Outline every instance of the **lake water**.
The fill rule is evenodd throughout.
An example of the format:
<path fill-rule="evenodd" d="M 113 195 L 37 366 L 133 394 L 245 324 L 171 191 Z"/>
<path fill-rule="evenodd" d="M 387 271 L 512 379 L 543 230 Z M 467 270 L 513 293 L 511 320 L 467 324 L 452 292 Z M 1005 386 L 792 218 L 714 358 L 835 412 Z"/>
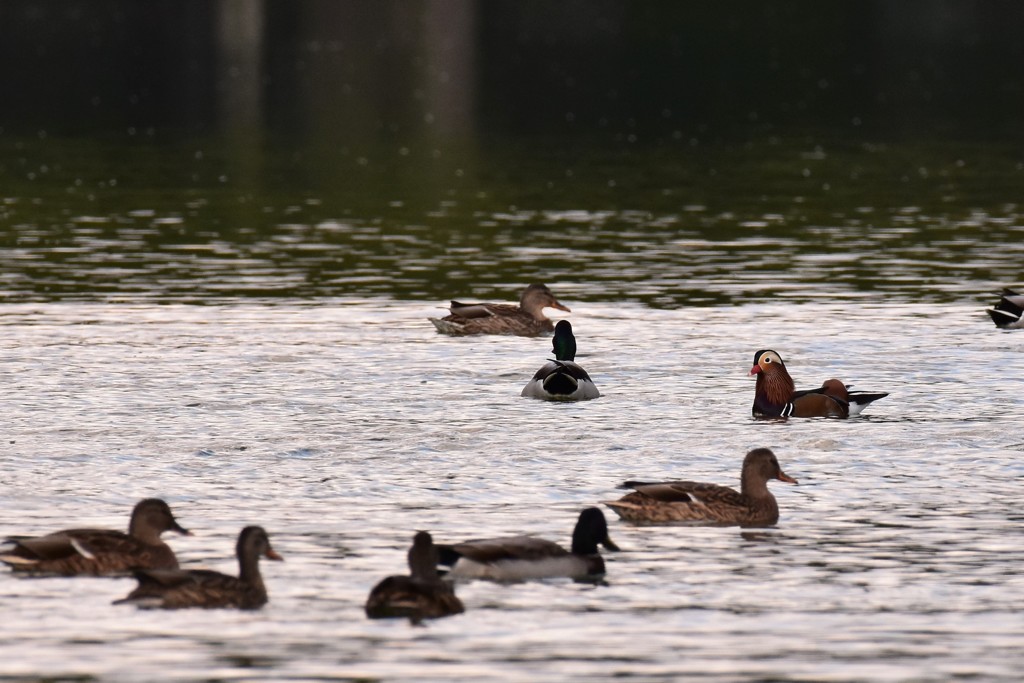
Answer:
<path fill-rule="evenodd" d="M 263 564 L 272 602 L 259 613 L 185 611 L 160 614 L 109 604 L 129 591 L 132 580 L 72 579 L 29 580 L 0 575 L 0 672 L 11 678 L 247 680 L 372 679 L 395 680 L 658 679 L 887 680 L 1014 679 L 1024 665 L 1019 492 L 1023 443 L 1018 428 L 1024 379 L 1012 371 L 1024 347 L 1024 336 L 996 331 L 975 304 L 784 302 L 668 309 L 576 299 L 568 294 L 581 357 L 604 396 L 581 404 L 553 404 L 518 397 L 522 385 L 549 354 L 548 339 L 444 337 L 424 319 L 438 310 L 436 302 L 371 298 L 204 306 L 84 303 L 11 303 L 0 312 L 0 367 L 6 379 L 0 534 L 45 532 L 73 524 L 124 527 L 131 504 L 143 496 L 164 496 L 195 537 L 168 537 L 183 563 L 234 572 L 233 542 L 241 525 L 262 523 L 287 562 Z M 783 515 L 772 529 L 634 527 L 613 520 L 610 533 L 624 551 L 609 554 L 605 585 L 553 581 L 513 585 L 460 584 L 467 613 L 418 628 L 401 621 L 368 621 L 361 611 L 368 590 L 383 576 L 404 571 L 406 549 L 415 529 L 429 529 L 438 540 L 530 532 L 566 543 L 579 508 L 619 495 L 615 484 L 630 477 L 682 477 L 734 484 L 744 452 L 754 446 L 771 446 L 799 485 L 773 484 Z M 754 421 L 749 415 L 754 383 L 746 374 L 755 349 L 779 349 L 801 387 L 831 376 L 892 394 L 851 420 Z"/>
<path fill-rule="evenodd" d="M 131 506 L 142 497 L 164 497 L 194 537 L 167 536 L 183 564 L 236 572 L 233 547 L 242 525 L 263 524 L 285 563 L 263 563 L 271 602 L 259 612 L 150 612 L 110 604 L 133 588 L 130 579 L 22 579 L 0 571 L 0 680 L 875 681 L 1019 680 L 1024 667 L 1024 595 L 1021 499 L 1024 332 L 998 332 L 984 313 L 1003 287 L 1023 284 L 1024 224 L 1019 9 L 1003 3 L 722 3 L 559 3 L 395 2 L 61 3 L 5 2 L 0 89 L 13 94 L 0 112 L 0 368 L 5 398 L 0 443 L 0 535 L 44 533 L 71 526 L 126 527 Z M 579 509 L 619 495 L 623 479 L 688 478 L 735 486 L 746 450 L 770 446 L 799 485 L 772 484 L 782 515 L 772 529 L 635 527 L 608 516 L 620 553 L 608 553 L 604 583 L 459 584 L 466 614 L 422 625 L 365 619 L 362 604 L 374 583 L 404 569 L 413 532 L 428 529 L 439 542 L 526 532 L 567 543 Z M 514 300 L 528 282 L 545 282 L 569 308 L 583 364 L 604 396 L 578 405 L 521 399 L 521 388 L 550 354 L 549 339 L 441 337 L 428 321 L 451 299 Z M 765 347 L 780 352 L 800 389 L 837 375 L 860 390 L 891 392 L 853 420 L 752 420 L 752 355 Z"/>

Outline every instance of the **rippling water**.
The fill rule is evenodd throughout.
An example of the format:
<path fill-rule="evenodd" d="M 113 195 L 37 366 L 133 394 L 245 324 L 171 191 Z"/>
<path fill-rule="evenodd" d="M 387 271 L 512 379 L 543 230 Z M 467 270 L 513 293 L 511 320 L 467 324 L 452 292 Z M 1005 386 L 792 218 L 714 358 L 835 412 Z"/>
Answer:
<path fill-rule="evenodd" d="M 8 302 L 97 300 L 123 302 L 230 303 L 240 298 L 305 299 L 369 296 L 424 301 L 473 296 L 508 299 L 533 280 L 556 284 L 561 295 L 594 302 L 631 301 L 659 308 L 817 298 L 919 302 L 978 302 L 1018 280 L 1024 255 L 1024 214 L 1018 201 L 1024 163 L 1001 146 L 949 142 L 881 144 L 862 134 L 855 145 L 843 129 L 818 134 L 768 135 L 761 130 L 751 142 L 666 140 L 658 144 L 580 149 L 533 139 L 528 146 L 474 152 L 447 148 L 437 160 L 424 151 L 407 157 L 382 148 L 364 165 L 342 154 L 328 168 L 295 164 L 290 147 L 265 150 L 256 168 L 246 168 L 237 150 L 215 140 L 189 140 L 199 160 L 188 158 L 178 144 L 120 139 L 79 149 L 79 141 L 0 139 L 0 158 L 17 157 L 17 163 L 0 164 L 0 292 Z M 117 174 L 108 167 L 110 155 L 126 159 Z M 200 180 L 181 184 L 192 167 Z"/>
<path fill-rule="evenodd" d="M 123 528 L 138 498 L 163 496 L 195 537 L 169 537 L 183 564 L 234 572 L 233 545 L 242 525 L 263 524 L 286 561 L 263 567 L 272 602 L 264 610 L 155 613 L 110 604 L 133 587 L 129 579 L 22 579 L 0 570 L 0 680 L 539 680 L 1017 681 L 1024 667 L 1020 524 L 1024 332 L 997 332 L 983 311 L 1003 286 L 1021 285 L 1024 237 L 1019 11 L 1003 3 L 917 3 L 725 3 L 588 3 L 585 22 L 575 4 L 376 1 L 372 3 L 162 3 L 159 9 L 128 3 L 0 4 L 9 68 L 0 70 L 7 101 L 0 115 L 0 369 L 5 397 L 0 443 L 0 537 L 85 525 Z M 736 485 L 744 452 L 769 445 L 799 486 L 772 485 L 783 513 L 771 529 L 633 527 L 613 519 L 606 581 L 459 585 L 467 613 L 421 626 L 365 619 L 362 603 L 381 577 L 403 571 L 413 532 L 426 528 L 440 541 L 525 532 L 567 542 L 580 508 L 617 496 L 624 478 L 690 478 Z M 428 322 L 449 298 L 513 300 L 528 282 L 545 281 L 569 307 L 584 364 L 604 396 L 578 405 L 520 399 L 520 388 L 551 353 L 548 339 L 440 337 Z M 802 389 L 832 376 L 888 396 L 851 420 L 753 421 L 753 352 L 777 349 Z"/>
<path fill-rule="evenodd" d="M 438 310 L 434 303 L 377 298 L 215 306 L 31 303 L 5 305 L 0 314 L 0 370 L 5 378 L 5 420 L 0 455 L 0 535 L 44 532 L 72 525 L 124 527 L 132 504 L 143 496 L 164 496 L 195 537 L 169 537 L 182 562 L 234 572 L 233 540 L 243 524 L 264 524 L 286 561 L 263 566 L 272 602 L 258 614 L 188 611 L 158 614 L 109 604 L 129 591 L 131 580 L 69 579 L 27 580 L 0 574 L 0 675 L 18 678 L 266 680 L 325 678 L 406 680 L 654 679 L 892 680 L 1015 679 L 1024 665 L 1019 493 L 1024 445 L 1019 429 L 1024 378 L 1013 372 L 1024 349 L 1024 334 L 997 332 L 976 304 L 783 302 L 665 309 L 567 297 L 583 363 L 604 395 L 582 404 L 552 404 L 518 397 L 521 387 L 549 354 L 548 339 L 444 337 L 424 319 Z M 415 529 L 429 529 L 438 540 L 528 532 L 567 542 L 579 508 L 620 494 L 614 486 L 627 477 L 683 477 L 735 484 L 743 453 L 753 446 L 771 446 L 799 486 L 773 485 L 783 515 L 772 529 L 634 527 L 613 520 L 610 533 L 624 552 L 608 554 L 608 580 L 600 585 L 555 581 L 510 585 L 471 583 L 458 587 L 467 613 L 416 628 L 402 621 L 366 621 L 361 608 L 370 587 L 384 575 L 404 571 L 406 549 Z M 746 374 L 755 349 L 778 349 L 801 388 L 831 376 L 891 395 L 851 420 L 756 421 L 748 417 L 754 383 Z"/>

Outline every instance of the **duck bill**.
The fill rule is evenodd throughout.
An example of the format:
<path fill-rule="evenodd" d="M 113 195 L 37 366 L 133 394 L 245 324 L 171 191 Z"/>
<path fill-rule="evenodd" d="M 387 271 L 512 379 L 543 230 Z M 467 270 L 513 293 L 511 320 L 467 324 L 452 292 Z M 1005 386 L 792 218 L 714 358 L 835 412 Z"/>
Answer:
<path fill-rule="evenodd" d="M 566 312 L 571 312 L 570 308 L 556 301 L 551 304 L 552 308 Z"/>
<path fill-rule="evenodd" d="M 758 374 L 762 371 L 758 365 L 754 365 L 751 369 L 749 373 L 749 376 L 753 376 Z"/>
<path fill-rule="evenodd" d="M 781 481 L 793 484 L 798 484 L 798 481 L 783 472 L 780 471 L 777 478 Z"/>
<path fill-rule="evenodd" d="M 610 538 L 607 534 L 602 541 L 602 545 L 609 551 L 620 551 L 620 549 Z"/>
<path fill-rule="evenodd" d="M 193 536 L 194 534 L 189 530 L 182 527 L 176 522 L 175 523 L 171 530 L 172 530 L 182 535 L 187 536 Z"/>
<path fill-rule="evenodd" d="M 274 550 L 269 547 L 265 553 L 265 557 L 271 560 L 280 561 L 284 561 L 284 558 Z"/>

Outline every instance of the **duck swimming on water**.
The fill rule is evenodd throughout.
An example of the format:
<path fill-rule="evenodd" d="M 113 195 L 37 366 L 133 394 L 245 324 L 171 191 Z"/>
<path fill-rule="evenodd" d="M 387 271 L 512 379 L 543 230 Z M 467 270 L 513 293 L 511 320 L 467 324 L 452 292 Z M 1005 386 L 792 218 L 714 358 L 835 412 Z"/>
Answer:
<path fill-rule="evenodd" d="M 10 566 L 14 572 L 38 576 L 123 576 L 133 569 L 173 569 L 179 566 L 173 550 L 160 538 L 164 531 L 173 531 L 185 535 L 192 535 L 178 523 L 166 502 L 160 499 L 150 498 L 142 500 L 135 505 L 130 518 L 128 533 L 114 530 L 86 528 L 69 529 L 37 537 L 13 537 L 6 540 L 10 547 L 0 551 L 0 560 Z"/>
<path fill-rule="evenodd" d="M 849 387 L 836 378 L 826 380 L 820 388 L 798 391 L 779 354 L 772 350 L 761 350 L 755 353 L 754 363 L 749 375 L 756 375 L 755 398 L 751 413 L 756 417 L 847 417 L 858 414 L 870 403 L 890 394 L 886 393 L 850 392 Z"/>
<path fill-rule="evenodd" d="M 549 307 L 570 313 L 569 308 L 558 301 L 545 284 L 531 284 L 523 292 L 518 306 L 507 304 L 481 303 L 466 304 L 455 301 L 450 302 L 450 315 L 440 318 L 429 318 L 439 332 L 455 336 L 489 334 L 528 336 L 539 336 L 553 333 L 554 325 L 542 310 Z"/>
<path fill-rule="evenodd" d="M 774 479 L 794 484 L 798 481 L 783 472 L 774 453 L 769 448 L 758 448 L 748 452 L 744 459 L 741 472 L 741 490 L 738 492 L 731 488 L 714 484 L 689 481 L 675 481 L 653 482 L 627 481 L 619 487 L 634 490 L 618 500 L 604 502 L 624 520 L 637 523 L 685 523 L 754 526 L 768 526 L 776 523 L 779 516 L 778 504 L 767 486 L 767 482 Z"/>
<path fill-rule="evenodd" d="M 561 320 L 556 324 L 553 340 L 553 349 L 555 360 L 550 361 L 540 368 L 521 392 L 521 396 L 556 401 L 574 401 L 598 398 L 600 393 L 587 372 L 581 366 L 574 362 L 576 351 L 576 343 L 571 324 L 566 320 Z"/>

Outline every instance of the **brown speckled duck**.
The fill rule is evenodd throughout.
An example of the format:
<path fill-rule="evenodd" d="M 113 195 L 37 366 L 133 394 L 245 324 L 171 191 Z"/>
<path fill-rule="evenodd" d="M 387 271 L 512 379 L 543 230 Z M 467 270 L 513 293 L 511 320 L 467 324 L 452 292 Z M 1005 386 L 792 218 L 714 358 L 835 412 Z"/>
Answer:
<path fill-rule="evenodd" d="M 616 501 L 604 502 L 624 520 L 637 523 L 678 523 L 682 522 L 708 524 L 752 526 L 770 526 L 777 522 L 779 515 L 778 504 L 766 485 L 771 478 L 796 485 L 797 481 L 783 472 L 774 453 L 768 448 L 757 448 L 747 453 L 742 466 L 740 493 L 729 487 L 689 481 L 647 482 L 627 481 L 619 487 L 635 490 Z"/>
<path fill-rule="evenodd" d="M 267 603 L 268 596 L 259 568 L 259 556 L 278 561 L 284 560 L 271 546 L 268 535 L 261 526 L 248 526 L 242 530 L 237 541 L 236 552 L 240 568 L 239 576 L 235 577 L 209 570 L 138 570 L 133 573 L 140 584 L 126 598 L 119 600 L 113 604 L 132 604 L 146 608 L 178 609 L 183 608 L 233 608 L 247 610 L 258 609 Z"/>
<path fill-rule="evenodd" d="M 756 375 L 755 398 L 751 413 L 756 417 L 846 417 L 859 414 L 869 403 L 884 397 L 889 393 L 850 392 L 847 385 L 834 378 L 825 381 L 822 386 L 816 389 L 798 391 L 779 354 L 771 350 L 759 350 L 755 355 L 750 375 Z"/>
<path fill-rule="evenodd" d="M 545 284 L 531 284 L 522 293 L 519 305 L 483 303 L 469 304 L 451 301 L 450 314 L 443 318 L 429 318 L 440 333 L 459 336 L 463 335 L 494 334 L 526 336 L 535 336 L 551 334 L 554 330 L 553 322 L 542 311 L 547 307 L 569 312 L 569 308 L 560 303 Z"/>
<path fill-rule="evenodd" d="M 440 578 L 437 570 L 438 552 L 429 533 L 421 531 L 414 536 L 413 543 L 408 553 L 409 576 L 397 575 L 386 577 L 372 589 L 365 606 L 365 612 L 369 618 L 383 618 L 402 617 L 417 621 L 428 618 L 437 618 L 462 613 L 465 609 L 451 586 Z"/>
<path fill-rule="evenodd" d="M 69 529 L 38 537 L 14 537 L 7 540 L 14 545 L 0 552 L 0 561 L 10 565 L 15 572 L 43 576 L 123 576 L 133 569 L 173 569 L 179 567 L 174 552 L 160 539 L 164 531 L 174 531 L 186 535 L 191 533 L 180 526 L 166 503 L 159 499 L 145 499 L 134 505 L 127 534 L 119 531 L 102 529 Z"/>

